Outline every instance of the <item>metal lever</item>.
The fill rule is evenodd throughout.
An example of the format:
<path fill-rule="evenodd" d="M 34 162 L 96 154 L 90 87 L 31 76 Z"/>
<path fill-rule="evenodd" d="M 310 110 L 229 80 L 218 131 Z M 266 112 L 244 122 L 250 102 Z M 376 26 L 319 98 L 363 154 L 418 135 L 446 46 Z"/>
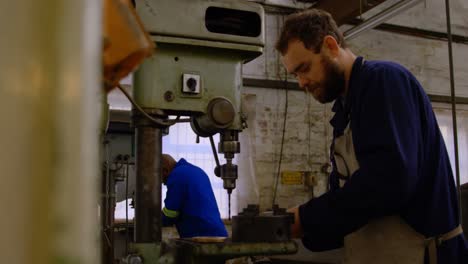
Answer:
<path fill-rule="evenodd" d="M 216 149 L 214 142 L 213 136 L 211 136 L 209 137 L 211 146 L 215 160 L 216 164 L 215 173 L 216 176 L 220 177 L 220 170 L 219 172 L 220 166 L 219 159 L 217 154 Z"/>

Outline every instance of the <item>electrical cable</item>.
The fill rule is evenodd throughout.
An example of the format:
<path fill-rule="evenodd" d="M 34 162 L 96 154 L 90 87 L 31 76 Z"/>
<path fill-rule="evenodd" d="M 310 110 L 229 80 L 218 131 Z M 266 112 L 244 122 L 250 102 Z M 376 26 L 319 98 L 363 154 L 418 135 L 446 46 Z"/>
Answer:
<path fill-rule="evenodd" d="M 458 138 L 458 129 L 457 124 L 455 92 L 454 73 L 453 59 L 452 42 L 451 24 L 450 11 L 450 0 L 445 0 L 446 17 L 447 31 L 448 42 L 449 62 L 450 81 L 451 95 L 452 116 L 453 128 L 454 147 L 455 161 L 455 169 L 456 177 L 457 191 L 459 203 L 458 202 L 459 216 L 459 220 L 462 224 L 462 209 L 461 205 L 460 174 L 459 161 Z"/>
<path fill-rule="evenodd" d="M 129 228 L 128 209 L 128 193 L 129 169 L 129 158 L 127 154 L 126 159 L 127 157 L 126 168 L 125 187 L 125 206 L 126 222 L 125 231 L 126 232 L 125 239 L 125 253 L 126 257 L 128 255 L 129 247 Z"/>
<path fill-rule="evenodd" d="M 105 144 L 106 162 L 106 167 L 105 188 L 105 201 L 104 212 L 105 212 L 103 216 L 105 219 L 105 225 L 103 226 L 103 230 L 105 237 L 108 241 L 109 247 L 111 246 L 110 243 L 107 233 L 106 233 L 110 226 L 109 225 L 109 215 L 110 203 L 109 199 L 110 195 L 110 188 L 109 184 L 110 180 L 110 163 L 109 165 L 110 159 L 109 143 L 107 140 L 103 143 Z"/>
<path fill-rule="evenodd" d="M 128 93 L 122 86 L 121 84 L 117 84 L 117 86 L 119 89 L 127 98 L 138 111 L 151 121 L 161 126 L 170 126 L 175 124 L 179 121 L 180 117 L 181 116 L 177 116 L 174 120 L 164 121 L 158 120 L 152 117 L 141 108 Z"/>
<path fill-rule="evenodd" d="M 313 163 L 311 157 L 311 138 L 312 138 L 311 134 L 312 130 L 311 128 L 312 124 L 311 111 L 311 96 L 306 96 L 307 111 L 306 116 L 307 114 L 307 125 L 308 129 L 307 144 L 307 162 L 309 170 L 311 173 L 313 170 Z M 311 181 L 310 184 L 310 198 L 314 198 L 314 185 Z M 309 175 L 309 179 L 307 180 L 311 180 Z"/>
<path fill-rule="evenodd" d="M 275 205 L 277 192 L 279 179 L 281 170 L 281 166 L 283 153 L 284 142 L 286 126 L 287 117 L 288 109 L 288 98 L 287 77 L 287 73 L 285 73 L 284 85 L 285 93 L 285 108 L 283 122 L 283 126 L 282 137 L 281 141 L 279 157 L 277 174 L 276 176 L 273 195 L 272 204 L 272 208 L 274 208 L 274 204 Z"/>

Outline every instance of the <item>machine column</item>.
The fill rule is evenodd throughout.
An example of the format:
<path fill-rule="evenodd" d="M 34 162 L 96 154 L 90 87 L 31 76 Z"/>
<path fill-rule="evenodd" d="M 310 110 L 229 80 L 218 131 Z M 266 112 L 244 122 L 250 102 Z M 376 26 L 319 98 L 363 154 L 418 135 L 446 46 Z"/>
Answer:
<path fill-rule="evenodd" d="M 135 234 L 134 238 L 136 243 L 142 243 L 161 242 L 162 228 L 161 205 L 161 186 L 162 182 L 161 171 L 162 137 L 162 129 L 156 127 L 152 124 L 147 122 L 144 117 L 138 116 L 134 118 L 136 126 L 136 182 L 135 205 Z"/>

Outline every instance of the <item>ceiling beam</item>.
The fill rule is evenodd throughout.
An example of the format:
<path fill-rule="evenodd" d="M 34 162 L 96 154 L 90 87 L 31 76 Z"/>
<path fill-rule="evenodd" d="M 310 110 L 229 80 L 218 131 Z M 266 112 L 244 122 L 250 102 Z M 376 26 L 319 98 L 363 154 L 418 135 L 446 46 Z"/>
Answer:
<path fill-rule="evenodd" d="M 331 14 L 338 25 L 339 26 L 346 23 L 351 19 L 369 10 L 386 1 L 386 0 L 332 0 L 319 0 L 314 6 L 314 8 L 323 9 Z"/>

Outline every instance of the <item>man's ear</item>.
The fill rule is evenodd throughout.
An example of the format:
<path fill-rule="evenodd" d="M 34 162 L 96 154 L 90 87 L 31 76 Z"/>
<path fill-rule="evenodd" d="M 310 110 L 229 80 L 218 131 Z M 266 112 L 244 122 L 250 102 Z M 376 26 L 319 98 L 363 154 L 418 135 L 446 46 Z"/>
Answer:
<path fill-rule="evenodd" d="M 334 37 L 330 35 L 326 35 L 324 38 L 322 45 L 322 51 L 323 51 L 326 56 L 327 54 L 330 58 L 334 58 L 338 57 L 339 53 L 340 47 L 337 41 Z"/>
<path fill-rule="evenodd" d="M 163 184 L 166 185 L 168 176 L 168 169 L 164 167 L 162 168 L 162 172 L 161 179 Z"/>

